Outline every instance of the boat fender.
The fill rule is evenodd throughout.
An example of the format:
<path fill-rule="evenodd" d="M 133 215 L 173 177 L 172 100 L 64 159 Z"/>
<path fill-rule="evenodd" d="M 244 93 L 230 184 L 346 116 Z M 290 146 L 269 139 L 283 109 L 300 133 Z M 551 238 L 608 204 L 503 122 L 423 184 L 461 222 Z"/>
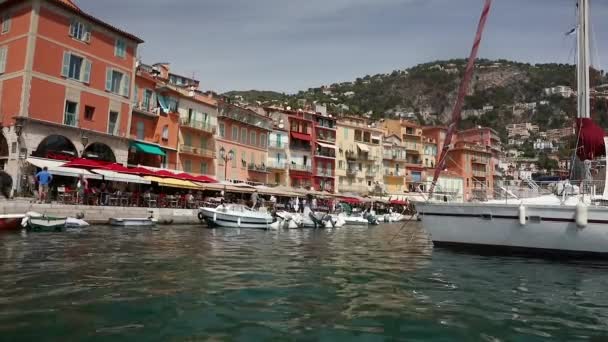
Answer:
<path fill-rule="evenodd" d="M 237 221 L 238 228 L 239 227 L 241 227 L 241 217 L 239 217 Z"/>
<path fill-rule="evenodd" d="M 217 213 L 214 213 L 213 218 L 213 222 L 216 222 L 217 218 Z"/>
<path fill-rule="evenodd" d="M 524 205 L 523 204 L 519 206 L 518 210 L 519 218 L 519 222 L 521 226 L 525 225 L 527 220 L 526 213 L 526 209 Z"/>
<path fill-rule="evenodd" d="M 201 222 L 202 221 L 204 220 L 204 216 L 202 212 L 198 212 L 198 218 Z"/>
<path fill-rule="evenodd" d="M 579 228 L 583 228 L 587 226 L 588 222 L 588 208 L 584 203 L 580 202 L 576 205 L 576 223 Z"/>

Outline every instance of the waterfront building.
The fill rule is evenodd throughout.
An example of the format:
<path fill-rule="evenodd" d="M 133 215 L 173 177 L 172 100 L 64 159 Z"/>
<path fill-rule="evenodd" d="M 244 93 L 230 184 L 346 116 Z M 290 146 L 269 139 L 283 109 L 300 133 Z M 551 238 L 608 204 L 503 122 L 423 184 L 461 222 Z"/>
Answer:
<path fill-rule="evenodd" d="M 435 158 L 432 154 L 433 149 L 425 150 L 425 144 L 431 144 L 430 140 L 425 143 L 422 127 L 410 121 L 404 120 L 386 120 L 381 124 L 387 134 L 400 136 L 407 151 L 406 170 L 406 183 L 409 191 L 423 190 L 426 182 L 426 172 L 427 166 L 423 163 L 426 157 L 430 166 L 431 158 Z"/>
<path fill-rule="evenodd" d="M 234 105 L 224 101 L 218 101 L 218 133 L 215 144 L 217 156 L 217 179 L 230 181 L 238 183 L 245 182 L 252 184 L 266 184 L 268 180 L 268 171 L 266 164 L 268 157 L 268 136 L 272 130 L 272 120 L 251 110 Z"/>
<path fill-rule="evenodd" d="M 393 135 L 385 136 L 383 140 L 383 173 L 384 183 L 389 196 L 392 194 L 402 194 L 407 191 L 406 182 L 405 183 L 407 154 L 406 149 L 400 137 L 394 134 Z"/>
<path fill-rule="evenodd" d="M 289 185 L 296 188 L 309 188 L 313 186 L 313 149 L 315 145 L 314 136 L 314 114 L 311 112 L 297 111 L 286 111 L 289 119 L 289 131 L 290 135 L 289 142 L 289 150 L 290 160 L 288 165 L 289 171 Z"/>
<path fill-rule="evenodd" d="M 289 170 L 290 158 L 289 141 L 290 141 L 288 124 L 289 120 L 288 115 L 280 111 L 271 109 L 270 108 L 266 110 L 266 115 L 272 120 L 273 128 L 269 137 L 267 166 L 269 173 L 268 184 L 272 185 L 289 186 Z"/>
<path fill-rule="evenodd" d="M 325 191 L 334 192 L 335 188 L 336 149 L 336 135 L 337 129 L 336 120 L 333 116 L 328 114 L 324 112 L 317 112 L 313 115 L 314 119 L 313 141 L 316 145 L 314 151 L 312 168 L 314 177 L 313 182 L 314 189 L 320 191 Z"/>
<path fill-rule="evenodd" d="M 68 0 L 27 0 L 23 1 L 3 1 L 0 5 L 2 16 L 0 40 L 0 122 L 3 128 L 0 145 L 11 146 L 5 150 L 9 155 L 4 157 L 7 171 L 20 182 L 19 174 L 23 159 L 32 156 L 55 159 L 67 159 L 84 156 L 95 159 L 126 163 L 128 156 L 131 112 L 137 48 L 142 40 L 85 12 Z"/>
<path fill-rule="evenodd" d="M 509 124 L 506 127 L 508 134 L 508 138 L 515 138 L 513 137 L 525 138 L 530 137 L 531 133 L 536 134 L 539 132 L 539 126 L 528 122 L 525 123 Z"/>
<path fill-rule="evenodd" d="M 367 123 L 365 119 L 354 117 L 342 117 L 337 122 L 338 167 L 335 174 L 338 178 L 338 183 L 337 187 L 339 192 L 347 192 L 361 194 L 361 195 L 373 193 L 378 194 L 385 191 L 383 170 L 382 166 L 383 158 L 383 147 L 382 142 L 384 134 L 383 130 Z"/>
<path fill-rule="evenodd" d="M 179 121 L 179 115 L 176 104 L 180 94 L 166 87 L 166 79 L 163 79 L 157 66 L 139 64 L 136 73 L 134 95 L 134 102 L 131 120 L 130 139 L 128 159 L 128 166 L 143 166 L 178 170 L 177 156 Z"/>

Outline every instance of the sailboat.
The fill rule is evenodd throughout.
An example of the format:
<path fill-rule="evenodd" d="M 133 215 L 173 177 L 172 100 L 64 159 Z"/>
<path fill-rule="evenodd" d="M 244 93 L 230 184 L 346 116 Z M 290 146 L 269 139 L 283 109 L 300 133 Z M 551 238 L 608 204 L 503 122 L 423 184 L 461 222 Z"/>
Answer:
<path fill-rule="evenodd" d="M 430 234 L 435 246 L 453 246 L 469 248 L 488 248 L 493 251 L 503 250 L 548 253 L 562 255 L 579 255 L 608 257 L 608 207 L 600 206 L 588 189 L 595 189 L 594 183 L 590 178 L 590 165 L 592 160 L 605 154 L 605 142 L 603 130 L 593 122 L 590 116 L 589 85 L 589 0 L 579 0 L 577 5 L 578 13 L 577 39 L 578 43 L 577 80 L 578 85 L 577 94 L 578 107 L 577 114 L 577 129 L 578 143 L 576 153 L 580 164 L 585 166 L 585 178 L 578 183 L 573 181 L 558 185 L 559 193 L 525 199 L 515 198 L 474 203 L 449 203 L 417 202 L 416 207 L 423 226 Z M 472 66 L 481 37 L 491 0 L 486 0 L 475 42 L 467 70 L 473 71 Z M 452 133 L 460 115 L 457 100 L 448 134 Z M 437 166 L 437 171 L 441 170 L 446 153 L 449 148 L 449 140 L 446 136 L 446 142 Z M 465 73 L 461 90 L 466 88 L 471 75 Z M 605 194 L 598 199 L 608 200 L 608 194 Z"/>

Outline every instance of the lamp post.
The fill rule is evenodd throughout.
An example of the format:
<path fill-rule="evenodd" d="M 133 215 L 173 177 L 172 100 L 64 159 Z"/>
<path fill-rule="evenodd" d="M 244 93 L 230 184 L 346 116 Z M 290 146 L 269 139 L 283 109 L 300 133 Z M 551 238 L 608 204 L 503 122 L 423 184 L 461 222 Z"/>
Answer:
<path fill-rule="evenodd" d="M 81 153 L 81 157 L 84 158 L 84 152 L 88 144 L 89 139 L 87 134 L 86 131 L 82 131 L 81 136 L 81 142 L 83 146 L 83 149 Z"/>
<path fill-rule="evenodd" d="M 224 169 L 224 194 L 225 196 L 227 178 L 226 180 L 227 174 L 227 168 L 228 162 L 234 159 L 234 151 L 231 149 L 226 155 L 226 151 L 223 145 L 220 149 L 219 153 L 220 155 L 220 159 L 224 161 L 225 168 Z"/>

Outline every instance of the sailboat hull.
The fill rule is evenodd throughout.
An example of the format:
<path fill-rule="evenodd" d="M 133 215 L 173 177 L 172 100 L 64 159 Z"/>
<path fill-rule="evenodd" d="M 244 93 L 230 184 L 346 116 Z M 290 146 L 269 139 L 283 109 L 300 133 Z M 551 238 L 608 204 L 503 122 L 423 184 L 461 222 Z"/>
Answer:
<path fill-rule="evenodd" d="M 583 228 L 576 223 L 576 206 L 554 206 L 530 205 L 525 207 L 525 224 L 520 223 L 520 205 L 504 205 L 457 203 L 417 203 L 416 207 L 423 226 L 430 234 L 435 245 L 453 246 L 484 249 L 490 247 L 494 249 L 520 251 L 569 255 L 591 255 L 608 257 L 608 208 L 596 207 L 589 207 L 587 213 L 587 223 Z"/>

